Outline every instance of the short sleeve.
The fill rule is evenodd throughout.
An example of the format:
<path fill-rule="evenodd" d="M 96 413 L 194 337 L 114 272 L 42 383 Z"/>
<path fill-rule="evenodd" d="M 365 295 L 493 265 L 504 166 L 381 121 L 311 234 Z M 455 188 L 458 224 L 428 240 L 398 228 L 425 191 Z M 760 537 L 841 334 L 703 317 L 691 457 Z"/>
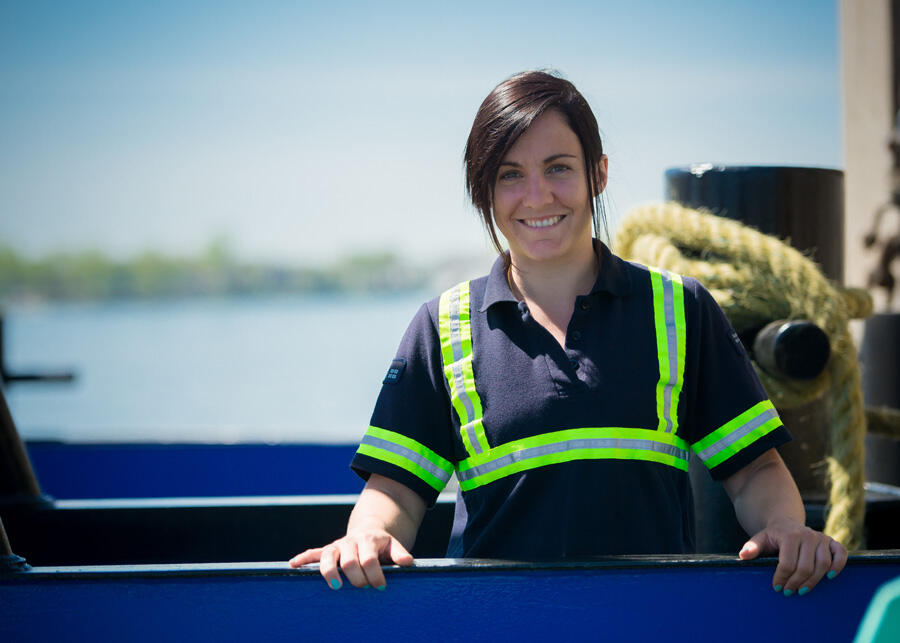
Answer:
<path fill-rule="evenodd" d="M 781 445 L 791 439 L 761 383 L 737 334 L 709 292 L 697 280 L 685 278 L 684 283 L 688 336 L 688 355 L 685 375 L 686 437 L 694 452 L 705 464 L 714 478 L 720 480 L 728 477 L 769 449 Z"/>
<path fill-rule="evenodd" d="M 449 398 L 445 388 L 438 333 L 427 303 L 421 307 L 406 331 L 396 354 L 387 371 L 369 426 L 351 463 L 352 469 L 366 480 L 372 472 L 400 482 L 419 494 L 428 506 L 432 506 L 454 472 L 454 449 Z"/>

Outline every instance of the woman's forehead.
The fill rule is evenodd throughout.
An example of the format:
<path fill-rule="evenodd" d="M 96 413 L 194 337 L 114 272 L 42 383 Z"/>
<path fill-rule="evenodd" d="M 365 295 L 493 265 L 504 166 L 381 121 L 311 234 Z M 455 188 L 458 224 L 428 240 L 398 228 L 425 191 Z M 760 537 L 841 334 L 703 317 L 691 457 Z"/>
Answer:
<path fill-rule="evenodd" d="M 569 125 L 565 117 L 558 110 L 549 110 L 536 118 L 525 132 L 520 136 L 503 157 L 502 162 L 516 162 L 519 157 L 529 157 L 536 156 L 541 159 L 554 155 L 563 154 L 573 155 L 580 159 L 583 153 L 578 137 Z"/>

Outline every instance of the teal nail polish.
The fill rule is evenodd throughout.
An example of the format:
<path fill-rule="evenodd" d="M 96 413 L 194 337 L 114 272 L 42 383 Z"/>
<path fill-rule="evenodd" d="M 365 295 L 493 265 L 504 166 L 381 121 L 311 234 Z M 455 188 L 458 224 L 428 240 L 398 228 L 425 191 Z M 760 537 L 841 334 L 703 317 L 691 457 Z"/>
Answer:
<path fill-rule="evenodd" d="M 788 597 L 789 596 L 793 595 L 793 590 L 787 589 L 786 588 L 783 592 L 784 596 Z"/>
<path fill-rule="evenodd" d="M 330 581 L 330 585 L 333 590 L 337 590 L 340 589 L 341 585 L 340 581 L 337 579 L 331 579 Z"/>
<path fill-rule="evenodd" d="M 837 574 L 837 572 L 833 570 L 831 570 L 826 575 L 828 579 L 833 579 Z"/>
<path fill-rule="evenodd" d="M 783 586 L 779 584 L 774 587 L 774 590 L 777 592 L 781 592 L 783 588 Z"/>
<path fill-rule="evenodd" d="M 386 586 L 384 585 L 380 585 L 375 588 L 379 591 L 384 591 L 386 588 Z"/>
<path fill-rule="evenodd" d="M 809 587 L 805 586 L 801 587 L 798 593 L 799 597 L 804 595 L 810 591 Z"/>

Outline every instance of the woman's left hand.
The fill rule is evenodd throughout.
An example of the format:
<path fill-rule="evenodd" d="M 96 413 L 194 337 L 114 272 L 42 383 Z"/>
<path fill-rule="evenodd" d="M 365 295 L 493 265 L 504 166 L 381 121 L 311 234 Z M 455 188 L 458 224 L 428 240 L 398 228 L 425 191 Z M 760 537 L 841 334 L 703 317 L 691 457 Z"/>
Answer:
<path fill-rule="evenodd" d="M 809 592 L 824 577 L 833 578 L 844 568 L 848 556 L 846 548 L 839 542 L 825 535 L 791 519 L 783 519 L 775 522 L 752 536 L 743 546 L 739 554 L 741 560 L 754 559 L 761 555 L 778 554 L 779 560 L 773 579 L 773 588 L 788 597 L 795 593 L 801 596 Z"/>
<path fill-rule="evenodd" d="M 763 555 L 778 554 L 779 560 L 773 580 L 773 588 L 786 596 L 806 594 L 824 577 L 832 578 L 842 570 L 847 560 L 847 550 L 843 545 L 824 534 L 805 526 L 805 512 L 801 496 L 789 472 L 775 449 L 769 449 L 753 461 L 724 480 L 724 486 L 733 501 L 737 518 L 748 534 L 754 534 L 744 545 L 738 555 L 743 561 Z"/>

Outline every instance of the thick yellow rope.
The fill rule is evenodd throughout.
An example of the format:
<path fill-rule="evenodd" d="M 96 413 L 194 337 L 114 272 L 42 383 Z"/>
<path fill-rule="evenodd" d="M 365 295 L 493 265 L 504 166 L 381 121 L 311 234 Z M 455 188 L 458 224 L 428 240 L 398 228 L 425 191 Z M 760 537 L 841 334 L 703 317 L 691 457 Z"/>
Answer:
<path fill-rule="evenodd" d="M 801 405 L 827 393 L 831 401 L 830 452 L 826 459 L 831 486 L 825 532 L 852 550 L 862 546 L 862 529 L 865 512 L 864 483 L 864 441 L 866 421 L 856 354 L 847 320 L 871 315 L 872 299 L 864 290 L 840 288 L 825 278 L 813 261 L 781 241 L 732 220 L 673 204 L 642 206 L 630 212 L 617 231 L 614 245 L 618 254 L 626 258 L 697 278 L 710 290 L 738 332 L 779 319 L 807 319 L 818 325 L 830 337 L 831 357 L 823 374 L 809 383 L 775 379 L 757 367 L 761 380 L 776 406 L 784 408 Z"/>

